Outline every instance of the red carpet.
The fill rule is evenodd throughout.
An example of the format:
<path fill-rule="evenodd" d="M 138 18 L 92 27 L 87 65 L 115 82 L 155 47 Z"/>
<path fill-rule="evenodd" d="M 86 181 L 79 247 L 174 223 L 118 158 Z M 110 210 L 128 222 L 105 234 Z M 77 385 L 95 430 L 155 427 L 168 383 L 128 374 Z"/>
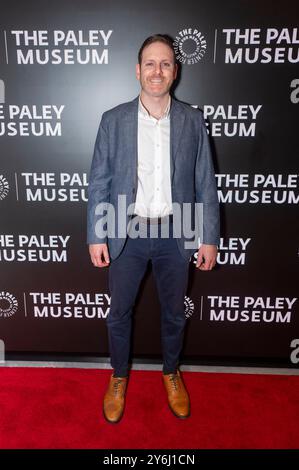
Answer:
<path fill-rule="evenodd" d="M 183 376 L 191 397 L 192 415 L 188 420 L 178 420 L 169 412 L 160 372 L 150 372 L 132 371 L 129 383 L 125 415 L 118 425 L 107 424 L 102 415 L 102 399 L 110 374 L 109 370 L 45 368 L 0 368 L 1 385 L 0 390 L 0 448 L 57 448 L 120 448 L 194 449 L 257 448 L 299 448 L 299 376 L 252 375 L 184 372 Z"/>

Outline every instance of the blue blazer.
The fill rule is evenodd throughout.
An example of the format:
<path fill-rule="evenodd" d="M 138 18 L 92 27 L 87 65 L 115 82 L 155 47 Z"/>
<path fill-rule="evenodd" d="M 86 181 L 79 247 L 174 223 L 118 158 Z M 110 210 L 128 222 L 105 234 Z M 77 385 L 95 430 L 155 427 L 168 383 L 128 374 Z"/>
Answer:
<path fill-rule="evenodd" d="M 96 139 L 90 172 L 88 192 L 87 219 L 87 244 L 107 243 L 111 259 L 117 258 L 124 247 L 126 235 L 119 236 L 118 224 L 121 217 L 129 223 L 130 217 L 127 213 L 128 206 L 135 202 L 138 182 L 137 174 L 138 112 L 138 96 L 133 101 L 122 104 L 104 113 L 100 123 Z M 170 112 L 170 160 L 172 200 L 180 208 L 184 202 L 190 204 L 193 224 L 196 216 L 198 220 L 200 243 L 219 245 L 219 206 L 216 183 L 209 142 L 202 112 L 190 106 L 172 98 Z M 96 209 L 99 203 L 113 205 L 115 209 L 115 221 L 107 217 L 107 225 L 115 223 L 115 236 L 100 236 L 96 226 L 103 217 L 103 212 L 97 213 Z M 183 257 L 189 258 L 198 247 L 197 243 L 193 248 L 188 247 L 185 242 L 190 240 L 182 228 L 181 235 L 177 240 L 179 249 Z M 125 204 L 120 211 L 118 204 L 120 194 L 125 195 Z"/>

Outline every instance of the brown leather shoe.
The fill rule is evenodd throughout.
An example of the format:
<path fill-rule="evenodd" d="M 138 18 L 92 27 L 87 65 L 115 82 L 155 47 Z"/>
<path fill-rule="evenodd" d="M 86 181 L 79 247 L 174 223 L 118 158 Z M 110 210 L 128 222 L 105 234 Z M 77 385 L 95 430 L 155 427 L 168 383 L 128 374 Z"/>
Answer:
<path fill-rule="evenodd" d="M 119 422 L 123 414 L 124 410 L 126 389 L 128 379 L 125 377 L 113 377 L 113 373 L 110 379 L 109 385 L 104 397 L 103 406 L 103 413 L 106 420 L 111 423 L 115 423 Z"/>
<path fill-rule="evenodd" d="M 176 417 L 181 418 L 187 418 L 190 414 L 190 402 L 188 394 L 181 377 L 178 369 L 176 374 L 171 374 L 163 375 L 163 379 L 165 387 L 167 392 L 168 400 L 169 407 Z"/>

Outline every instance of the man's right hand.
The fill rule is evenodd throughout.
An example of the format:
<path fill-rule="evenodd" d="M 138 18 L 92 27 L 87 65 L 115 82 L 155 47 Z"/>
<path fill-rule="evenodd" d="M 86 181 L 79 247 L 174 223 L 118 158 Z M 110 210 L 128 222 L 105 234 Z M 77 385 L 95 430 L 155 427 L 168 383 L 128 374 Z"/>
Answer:
<path fill-rule="evenodd" d="M 89 247 L 89 251 L 91 259 L 92 262 L 95 267 L 104 267 L 109 266 L 110 262 L 107 244 L 103 243 L 104 244 L 90 244 Z"/>

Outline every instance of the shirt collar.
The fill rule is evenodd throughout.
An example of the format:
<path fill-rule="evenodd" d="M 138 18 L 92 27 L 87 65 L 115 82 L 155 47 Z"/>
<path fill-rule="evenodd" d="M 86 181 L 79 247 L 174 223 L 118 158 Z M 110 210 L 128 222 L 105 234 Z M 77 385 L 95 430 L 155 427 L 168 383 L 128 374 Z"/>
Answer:
<path fill-rule="evenodd" d="M 138 109 L 141 114 L 145 117 L 150 117 L 155 119 L 157 119 L 150 115 L 150 114 L 147 110 L 142 103 L 140 95 L 139 96 L 139 102 Z M 171 102 L 171 96 L 169 96 L 168 104 L 167 105 L 164 112 L 161 117 L 160 119 L 167 119 L 169 118 Z"/>

